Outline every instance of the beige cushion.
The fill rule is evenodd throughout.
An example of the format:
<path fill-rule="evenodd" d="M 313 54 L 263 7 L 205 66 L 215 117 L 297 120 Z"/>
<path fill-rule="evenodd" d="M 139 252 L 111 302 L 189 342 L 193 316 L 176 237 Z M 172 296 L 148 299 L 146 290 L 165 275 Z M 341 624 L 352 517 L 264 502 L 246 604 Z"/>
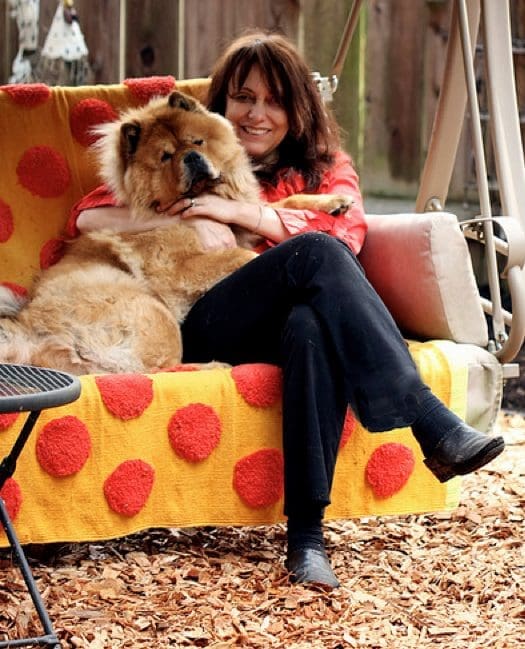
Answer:
<path fill-rule="evenodd" d="M 369 229 L 365 243 L 359 257 L 368 277 L 405 335 L 422 339 L 447 339 L 462 343 L 469 343 L 484 347 L 488 341 L 488 331 L 480 300 L 467 245 L 455 216 L 447 213 L 426 213 L 422 214 L 367 215 Z"/>

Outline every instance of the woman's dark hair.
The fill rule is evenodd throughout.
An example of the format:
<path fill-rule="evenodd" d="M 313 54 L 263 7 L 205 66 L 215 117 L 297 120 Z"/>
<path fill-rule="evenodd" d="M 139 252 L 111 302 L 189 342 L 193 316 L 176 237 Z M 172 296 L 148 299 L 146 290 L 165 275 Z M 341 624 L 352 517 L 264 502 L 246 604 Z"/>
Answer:
<path fill-rule="evenodd" d="M 243 35 L 231 43 L 214 66 L 208 98 L 208 109 L 225 115 L 227 97 L 231 84 L 236 92 L 242 87 L 253 66 L 258 66 L 274 97 L 278 99 L 286 111 L 289 125 L 289 132 L 278 148 L 278 159 L 269 173 L 264 166 L 258 174 L 261 180 L 275 181 L 279 171 L 289 169 L 299 170 L 304 178 L 307 190 L 316 190 L 325 169 L 332 164 L 335 152 L 340 146 L 338 127 L 322 100 L 316 84 L 306 63 L 291 42 L 281 35 L 257 31 Z"/>

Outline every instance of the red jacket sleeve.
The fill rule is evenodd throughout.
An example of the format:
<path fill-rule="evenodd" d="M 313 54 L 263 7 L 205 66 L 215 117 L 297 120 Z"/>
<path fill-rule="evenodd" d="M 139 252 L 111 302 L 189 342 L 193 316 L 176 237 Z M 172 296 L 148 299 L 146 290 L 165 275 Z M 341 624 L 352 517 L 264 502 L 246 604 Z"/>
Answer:
<path fill-rule="evenodd" d="M 65 227 L 65 232 L 66 236 L 73 238 L 78 236 L 80 233 L 76 225 L 79 214 L 84 210 L 100 207 L 116 207 L 120 205 L 107 186 L 104 183 L 83 197 L 72 207 L 71 212 Z"/>
<path fill-rule="evenodd" d="M 339 194 L 349 196 L 354 200 L 351 208 L 346 214 L 338 216 L 331 216 L 324 212 L 309 210 L 302 210 L 278 208 L 276 210 L 283 224 L 289 233 L 295 235 L 303 232 L 314 231 L 326 232 L 343 240 L 357 255 L 361 249 L 367 232 L 367 225 L 364 214 L 363 202 L 359 186 L 359 179 L 348 155 L 343 152 L 338 152 L 334 165 L 326 172 L 316 193 Z M 287 180 L 281 180 L 276 187 L 264 186 L 263 191 L 263 198 L 270 203 L 302 191 L 300 183 Z"/>

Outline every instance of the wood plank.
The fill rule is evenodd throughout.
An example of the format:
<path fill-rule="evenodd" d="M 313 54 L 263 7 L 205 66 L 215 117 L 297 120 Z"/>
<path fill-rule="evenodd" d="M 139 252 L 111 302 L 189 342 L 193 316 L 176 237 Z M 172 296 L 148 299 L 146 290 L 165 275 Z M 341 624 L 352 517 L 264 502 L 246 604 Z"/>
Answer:
<path fill-rule="evenodd" d="M 171 0 L 127 0 L 127 24 L 126 77 L 140 77 L 171 74 L 175 76 L 177 69 L 178 49 L 177 45 L 178 3 Z"/>
<path fill-rule="evenodd" d="M 5 83 L 11 74 L 12 68 L 12 63 L 16 55 L 18 48 L 18 34 L 15 20 L 10 15 L 7 0 L 0 0 L 0 33 L 2 37 L 0 68 L 0 82 Z"/>
<path fill-rule="evenodd" d="M 387 46 L 385 100 L 386 107 L 385 116 L 387 124 L 389 139 L 388 156 L 392 178 L 410 182 L 418 179 L 421 163 L 420 150 L 421 144 L 420 135 L 422 100 L 422 85 L 424 41 L 426 16 L 424 3 L 415 3 L 411 0 L 399 0 L 391 14 L 389 40 Z"/>
<path fill-rule="evenodd" d="M 303 3 L 304 19 L 304 55 L 312 70 L 318 72 L 323 76 L 329 75 L 339 46 L 350 9 L 353 4 L 353 0 L 307 0 Z M 344 145 L 360 167 L 362 163 L 362 148 L 360 144 L 360 131 L 363 127 L 360 121 L 360 74 L 364 74 L 364 70 L 360 72 L 361 59 L 360 48 L 360 39 L 364 34 L 357 29 L 348 52 L 337 90 L 331 107 L 343 132 Z"/>
<path fill-rule="evenodd" d="M 84 36 L 89 53 L 89 60 L 95 76 L 94 83 L 115 83 L 119 81 L 119 2 L 115 0 L 111 2 L 102 2 L 94 0 L 75 0 L 75 5 L 79 19 L 80 27 Z"/>
<path fill-rule="evenodd" d="M 296 0 L 263 0 L 259 2 L 246 2 L 240 3 L 235 0 L 199 0 L 198 4 L 193 2 L 189 11 L 190 3 L 186 2 L 186 21 L 185 76 L 189 78 L 209 75 L 219 54 L 228 43 L 243 32 L 252 29 L 263 29 L 284 33 L 292 39 L 296 39 L 298 30 L 299 4 Z"/>

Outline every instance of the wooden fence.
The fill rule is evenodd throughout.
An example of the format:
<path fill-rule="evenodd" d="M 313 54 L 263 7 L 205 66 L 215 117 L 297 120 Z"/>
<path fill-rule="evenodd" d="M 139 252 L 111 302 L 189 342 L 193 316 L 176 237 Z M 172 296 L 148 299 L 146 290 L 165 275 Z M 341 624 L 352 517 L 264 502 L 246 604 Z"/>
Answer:
<path fill-rule="evenodd" d="M 451 0 L 367 0 L 347 58 L 333 106 L 346 135 L 346 147 L 352 154 L 360 172 L 363 188 L 368 193 L 414 197 L 426 149 L 444 61 Z M 165 0 L 76 0 L 75 5 L 88 48 L 96 83 L 112 83 L 127 77 L 173 74 L 176 78 L 206 76 L 225 43 L 246 28 L 258 27 L 282 32 L 296 42 L 313 69 L 325 75 L 330 72 L 352 0 Z M 8 12 L 8 0 L 0 0 L 0 35 L 5 35 L 0 58 L 0 83 L 6 83 L 17 48 L 17 25 Z M 468 180 L 468 142 L 465 138 L 457 163 L 450 196 L 461 199 Z M 57 0 L 40 0 L 39 42 L 43 44 L 57 6 Z M 525 0 L 513 0 L 514 10 L 520 38 L 524 29 Z M 516 63 L 521 78 L 525 77 L 524 56 Z M 520 84 L 519 94 L 522 105 L 525 101 L 525 84 Z"/>

